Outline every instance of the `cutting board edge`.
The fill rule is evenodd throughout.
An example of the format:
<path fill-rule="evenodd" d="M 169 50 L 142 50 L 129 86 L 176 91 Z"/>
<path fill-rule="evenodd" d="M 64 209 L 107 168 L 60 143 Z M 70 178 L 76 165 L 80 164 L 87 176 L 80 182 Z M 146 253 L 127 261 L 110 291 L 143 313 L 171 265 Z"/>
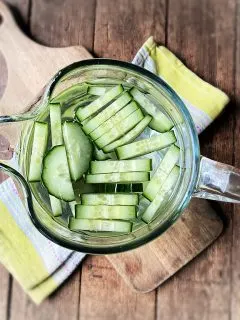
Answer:
<path fill-rule="evenodd" d="M 126 278 L 125 274 L 123 274 L 116 264 L 114 264 L 111 260 L 111 255 L 106 255 L 107 260 L 108 259 L 115 269 L 123 279 L 126 284 L 134 291 L 138 293 L 142 293 L 142 294 L 150 292 L 156 289 L 157 288 L 176 274 L 183 268 L 197 257 L 202 253 L 212 244 L 219 238 L 224 231 L 224 224 L 222 219 L 216 214 L 217 218 L 218 216 L 219 222 L 219 229 L 214 238 L 210 239 L 206 246 L 196 253 L 196 255 L 194 256 L 189 260 L 184 263 L 172 274 L 171 274 L 152 286 L 150 287 L 152 288 L 145 289 L 142 287 L 136 286 L 133 281 L 132 283 L 129 278 Z"/>

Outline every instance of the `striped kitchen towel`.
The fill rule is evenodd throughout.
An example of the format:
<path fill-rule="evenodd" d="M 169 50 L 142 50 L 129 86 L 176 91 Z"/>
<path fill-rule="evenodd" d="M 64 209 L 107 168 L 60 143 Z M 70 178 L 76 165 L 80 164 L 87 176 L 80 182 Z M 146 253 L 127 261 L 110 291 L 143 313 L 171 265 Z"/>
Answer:
<path fill-rule="evenodd" d="M 142 67 L 156 74 L 160 77 L 178 94 L 185 104 L 189 111 L 194 121 L 198 133 L 201 133 L 222 111 L 229 101 L 229 97 L 222 91 L 199 78 L 196 74 L 189 70 L 173 53 L 163 46 L 158 46 L 152 37 L 150 37 L 138 52 L 133 60 L 133 63 Z"/>
<path fill-rule="evenodd" d="M 0 261 L 19 282 L 35 303 L 39 304 L 42 301 L 58 287 L 75 269 L 83 259 L 84 254 L 72 251 L 61 247 L 53 243 L 40 234 L 35 228 L 31 222 L 12 179 L 9 178 L 0 185 L 0 214 L 1 218 L 0 229 Z M 132 62 L 143 67 L 158 75 L 174 89 L 182 99 L 188 108 L 193 118 L 199 133 L 209 125 L 221 112 L 229 100 L 226 94 L 202 80 L 188 69 L 166 48 L 162 46 L 157 46 L 151 36 L 139 51 Z"/>

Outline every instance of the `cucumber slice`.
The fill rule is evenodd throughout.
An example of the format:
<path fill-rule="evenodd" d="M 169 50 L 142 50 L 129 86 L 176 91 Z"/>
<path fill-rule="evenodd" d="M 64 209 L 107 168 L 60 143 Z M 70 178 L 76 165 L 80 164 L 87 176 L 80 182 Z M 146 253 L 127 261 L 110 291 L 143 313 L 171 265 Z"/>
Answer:
<path fill-rule="evenodd" d="M 127 159 L 139 156 L 153 152 L 164 148 L 176 142 L 176 138 L 174 133 L 175 132 L 171 131 L 169 132 L 163 133 L 156 136 L 153 136 L 149 138 L 140 140 L 123 146 L 117 148 L 116 151 L 117 157 L 120 159 Z"/>
<path fill-rule="evenodd" d="M 51 132 L 52 142 L 52 146 L 61 145 L 63 144 L 62 130 L 61 117 L 61 108 L 60 104 L 51 104 L 49 105 L 50 113 L 50 118 Z"/>
<path fill-rule="evenodd" d="M 180 173 L 180 168 L 176 166 L 175 166 L 165 181 L 165 182 L 157 193 L 154 199 L 143 214 L 141 219 L 148 223 L 152 220 L 162 204 L 164 204 L 168 197 L 170 193 L 176 184 Z"/>
<path fill-rule="evenodd" d="M 132 193 L 142 193 L 143 191 L 143 185 L 142 183 L 118 184 L 113 184 L 109 183 L 104 186 L 104 192 L 109 193 L 117 193 L 115 192 L 124 193 L 122 192 L 127 193 L 125 192 Z"/>
<path fill-rule="evenodd" d="M 102 205 L 114 206 L 118 205 L 125 206 L 133 206 L 137 205 L 139 201 L 138 196 L 137 194 L 114 194 L 116 193 L 108 194 L 102 193 L 99 193 L 95 194 L 82 194 L 81 196 L 82 204 L 95 206 Z"/>
<path fill-rule="evenodd" d="M 135 88 L 133 88 L 130 92 L 131 94 L 134 98 L 145 111 L 153 117 L 152 121 L 150 122 L 149 126 L 153 129 L 160 132 L 165 132 L 170 130 L 173 126 L 173 124 L 164 113 L 162 113 L 156 105 L 148 99 L 146 95 Z"/>
<path fill-rule="evenodd" d="M 149 172 L 125 172 L 123 173 L 118 173 L 100 174 L 96 174 L 94 175 L 90 174 L 86 175 L 86 183 L 111 183 L 115 182 L 119 183 L 123 183 L 130 182 L 128 183 L 140 182 L 149 181 L 149 176 L 150 178 Z"/>
<path fill-rule="evenodd" d="M 35 122 L 34 125 L 33 130 L 33 134 L 32 147 L 30 161 L 28 177 L 28 181 L 33 182 L 40 181 L 41 179 L 42 165 L 43 157 L 47 147 L 48 133 L 48 124 L 43 122 Z"/>
<path fill-rule="evenodd" d="M 116 159 L 116 156 L 114 152 L 108 153 L 104 153 L 102 150 L 98 149 L 94 144 L 94 158 L 97 160 L 103 160 L 112 159 Z"/>
<path fill-rule="evenodd" d="M 152 119 L 152 117 L 148 115 L 147 115 L 131 130 L 129 132 L 119 139 L 111 143 L 103 148 L 104 153 L 105 152 L 109 152 L 112 151 L 118 147 L 131 142 L 137 138 L 144 130 L 148 125 Z"/>
<path fill-rule="evenodd" d="M 50 112 L 50 120 L 51 130 L 52 146 L 61 145 L 63 144 L 62 130 L 61 115 L 61 108 L 60 104 L 50 104 L 49 108 Z M 53 216 L 60 216 L 62 213 L 62 205 L 61 200 L 58 199 L 51 195 L 49 195 L 50 199 L 50 202 L 52 210 Z"/>
<path fill-rule="evenodd" d="M 84 132 L 88 134 L 94 130 L 107 120 L 110 118 L 131 101 L 132 98 L 129 93 L 125 92 L 117 99 L 106 108 L 86 123 L 83 128 Z"/>
<path fill-rule="evenodd" d="M 72 180 L 76 181 L 81 178 L 81 177 L 88 169 L 92 154 L 92 145 L 87 136 L 85 135 L 80 126 L 77 122 L 66 121 L 63 125 L 63 135 L 66 148 L 67 156 L 69 167 L 70 173 Z"/>
<path fill-rule="evenodd" d="M 50 195 L 50 203 L 52 211 L 53 216 L 58 217 L 56 216 L 61 216 L 62 214 L 62 207 L 61 200 L 59 200 L 59 199 L 55 197 Z"/>
<path fill-rule="evenodd" d="M 69 204 L 73 217 L 75 217 L 75 207 L 77 203 L 76 201 L 73 201 L 69 202 Z"/>
<path fill-rule="evenodd" d="M 70 221 L 69 226 L 70 230 L 75 231 L 96 231 L 115 232 L 126 233 L 130 233 L 132 229 L 132 223 L 128 221 L 124 221 L 112 220 L 114 221 L 106 220 L 97 220 L 81 219 L 77 219 L 71 218 Z"/>
<path fill-rule="evenodd" d="M 62 104 L 62 103 L 66 104 L 75 99 L 87 93 L 88 89 L 88 85 L 84 83 L 80 83 L 82 84 L 76 84 L 70 87 L 63 91 L 55 97 L 51 99 L 51 103 L 58 103 Z"/>
<path fill-rule="evenodd" d="M 76 115 L 80 122 L 86 119 L 92 115 L 114 99 L 120 94 L 123 92 L 123 87 L 120 85 L 118 85 L 109 90 L 105 95 L 101 96 L 97 99 L 84 108 L 79 108 L 76 113 Z"/>
<path fill-rule="evenodd" d="M 95 78 L 97 79 L 92 79 L 88 81 L 87 80 L 87 84 L 91 85 L 100 86 L 109 86 L 109 87 L 118 85 L 123 83 L 123 81 L 121 80 L 110 78 Z"/>
<path fill-rule="evenodd" d="M 85 94 L 82 98 L 81 98 L 74 100 L 71 104 L 65 111 L 62 116 L 64 118 L 74 118 L 75 114 L 77 108 L 86 106 L 88 104 L 95 100 L 96 98 L 90 95 Z"/>
<path fill-rule="evenodd" d="M 134 171 L 132 172 L 151 171 L 152 169 L 152 160 L 150 159 L 138 159 L 134 160 L 125 160 L 115 161 L 111 160 L 105 161 L 91 161 L 90 168 L 90 172 L 93 174 L 105 173 L 124 172 L 129 172 Z"/>
<path fill-rule="evenodd" d="M 177 146 L 173 145 L 168 149 L 168 150 L 150 181 L 147 185 L 144 191 L 143 195 L 151 201 L 154 199 L 157 193 L 165 182 L 165 181 L 175 165 L 176 165 L 179 159 L 180 154 L 180 150 Z"/>
<path fill-rule="evenodd" d="M 131 220 L 136 218 L 136 207 L 131 205 L 130 206 L 126 205 L 125 206 L 117 205 L 107 206 L 109 205 L 97 205 L 99 206 L 91 205 L 77 205 L 76 208 L 76 219 L 95 219 L 126 220 Z"/>
<path fill-rule="evenodd" d="M 102 149 L 104 147 L 120 137 L 130 130 L 141 121 L 144 117 L 140 109 L 138 109 L 132 113 L 126 118 L 121 122 L 117 124 L 119 125 L 113 128 L 108 132 L 101 136 L 101 137 L 94 141 L 98 147 Z"/>
<path fill-rule="evenodd" d="M 136 110 L 139 109 L 136 103 L 135 102 L 131 102 L 123 108 L 113 116 L 109 119 L 103 123 L 93 131 L 90 134 L 90 138 L 91 136 L 92 140 L 96 140 L 97 139 L 110 130 L 115 127 L 118 127 L 118 124 L 123 121 Z"/>
<path fill-rule="evenodd" d="M 44 158 L 43 162 L 42 181 L 44 185 L 47 189 L 49 193 L 59 199 L 66 201 L 73 201 L 75 198 L 70 176 L 67 158 L 65 147 L 62 145 L 56 146 L 51 149 Z"/>
<path fill-rule="evenodd" d="M 124 89 L 129 90 L 132 88 L 133 88 L 133 84 L 126 82 L 125 82 L 122 80 L 113 79 L 107 78 L 98 78 L 100 79 L 96 79 L 85 82 L 90 86 L 99 86 L 112 88 L 111 87 L 121 84 L 122 85 Z"/>
<path fill-rule="evenodd" d="M 104 95 L 105 93 L 111 89 L 111 87 L 110 86 L 106 87 L 108 86 L 91 85 L 89 88 L 88 93 L 93 95 L 100 96 Z"/>

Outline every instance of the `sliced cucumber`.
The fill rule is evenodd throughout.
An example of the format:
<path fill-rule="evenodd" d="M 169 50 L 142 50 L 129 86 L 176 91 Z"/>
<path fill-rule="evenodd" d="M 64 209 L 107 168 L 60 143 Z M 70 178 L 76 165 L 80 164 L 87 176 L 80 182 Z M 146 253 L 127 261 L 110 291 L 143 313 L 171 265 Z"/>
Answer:
<path fill-rule="evenodd" d="M 52 142 L 52 146 L 61 145 L 63 144 L 62 130 L 61 117 L 61 108 L 60 104 L 51 104 L 49 105 L 50 113 L 50 118 L 51 132 Z"/>
<path fill-rule="evenodd" d="M 112 128 L 117 127 L 118 127 L 118 124 L 125 120 L 125 119 L 135 111 L 138 109 L 139 109 L 136 103 L 134 101 L 130 103 L 123 108 L 113 116 L 109 119 L 103 123 L 93 131 L 89 134 L 93 141 L 94 140 L 98 139 L 100 137 L 104 134 L 110 131 Z"/>
<path fill-rule="evenodd" d="M 94 130 L 98 127 L 103 123 L 109 119 L 121 109 L 130 102 L 132 98 L 129 93 L 125 92 L 118 98 L 112 103 L 98 114 L 86 123 L 83 128 L 84 132 L 88 134 Z"/>
<path fill-rule="evenodd" d="M 104 186 L 104 192 L 109 193 L 117 193 L 115 192 L 124 193 L 122 192 L 127 193 L 125 192 L 132 193 L 142 193 L 143 191 L 143 184 L 141 183 L 120 184 L 112 183 L 114 184 L 109 183 Z"/>
<path fill-rule="evenodd" d="M 122 137 L 119 139 L 111 143 L 103 148 L 103 149 L 104 152 L 108 152 L 112 151 L 118 147 L 131 142 L 137 138 L 144 130 L 148 125 L 152 119 L 152 117 L 148 115 L 147 115 L 131 130 Z"/>
<path fill-rule="evenodd" d="M 49 107 L 50 115 L 51 135 L 52 142 L 52 146 L 61 145 L 63 144 L 62 128 L 61 117 L 61 108 L 60 104 L 50 104 Z M 61 200 L 58 199 L 51 195 L 49 195 L 50 199 L 50 202 L 52 210 L 53 216 L 60 216 L 62 213 L 62 205 Z"/>
<path fill-rule="evenodd" d="M 55 197 L 50 195 L 50 203 L 52 211 L 53 216 L 57 217 L 58 216 L 62 215 L 62 207 L 61 200 L 59 200 L 59 199 Z"/>
<path fill-rule="evenodd" d="M 134 98 L 145 111 L 153 117 L 152 121 L 150 122 L 149 126 L 153 129 L 160 132 L 164 132 L 168 131 L 173 127 L 173 123 L 169 120 L 167 116 L 161 112 L 157 106 L 147 98 L 147 95 L 146 95 L 135 88 L 132 88 L 130 92 L 131 94 Z"/>
<path fill-rule="evenodd" d="M 110 78 L 95 78 L 97 79 L 92 79 L 88 81 L 87 80 L 87 84 L 97 86 L 108 86 L 110 87 L 118 85 L 123 83 L 123 81 L 121 80 Z"/>
<path fill-rule="evenodd" d="M 110 205 L 112 206 L 104 205 L 97 205 L 99 206 L 91 205 L 76 205 L 76 219 L 99 219 L 126 220 L 131 220 L 135 218 L 136 218 L 136 207 L 132 205 Z"/>
<path fill-rule="evenodd" d="M 137 194 L 122 194 L 118 193 L 118 194 L 114 193 L 110 194 L 102 193 L 97 193 L 95 194 L 82 194 L 81 196 L 82 204 L 95 206 L 102 205 L 114 206 L 118 205 L 125 206 L 133 206 L 137 205 L 139 200 Z"/>
<path fill-rule="evenodd" d="M 70 209 L 73 217 L 75 217 L 75 207 L 77 203 L 76 201 L 73 201 L 69 202 Z"/>
<path fill-rule="evenodd" d="M 105 93 L 111 89 L 111 87 L 109 86 L 103 86 L 95 85 L 91 85 L 89 88 L 88 93 L 93 95 L 100 96 L 104 95 Z"/>
<path fill-rule="evenodd" d="M 72 180 L 76 181 L 81 178 L 82 175 L 88 170 L 89 164 L 92 154 L 92 145 L 87 136 L 85 135 L 80 126 L 77 122 L 66 121 L 63 125 L 63 135 L 66 148 L 68 162 L 69 164 L 70 173 Z"/>
<path fill-rule="evenodd" d="M 81 219 L 77 219 L 71 218 L 70 221 L 69 226 L 70 230 L 75 231 L 96 231 L 115 232 L 126 233 L 130 233 L 132 229 L 132 223 L 128 221 L 124 221 L 112 220 L 114 221 L 108 220 L 97 220 Z"/>
<path fill-rule="evenodd" d="M 175 166 L 169 175 L 160 189 L 157 193 L 154 199 L 143 214 L 141 219 L 148 223 L 152 220 L 157 212 L 161 206 L 168 198 L 169 194 L 173 189 L 177 182 L 180 172 L 180 168 L 176 166 Z"/>
<path fill-rule="evenodd" d="M 82 84 L 76 84 L 70 87 L 63 91 L 55 97 L 51 99 L 51 103 L 55 103 L 66 104 L 75 99 L 87 93 L 88 89 L 88 85 L 84 83 L 80 83 Z"/>
<path fill-rule="evenodd" d="M 62 146 L 56 146 L 51 149 L 44 158 L 43 162 L 42 181 L 44 185 L 47 189 L 49 193 L 59 199 L 66 201 L 73 201 L 75 198 L 70 176 L 68 165 L 67 157 L 65 148 L 62 144 Z"/>
<path fill-rule="evenodd" d="M 149 138 L 140 140 L 123 146 L 117 148 L 116 151 L 117 157 L 120 159 L 127 159 L 150 153 L 164 148 L 176 142 L 176 138 L 174 133 L 175 132 L 171 131 L 169 132 L 163 133 L 156 136 L 153 136 Z"/>
<path fill-rule="evenodd" d="M 120 94 L 123 92 L 123 87 L 120 85 L 118 85 L 109 90 L 105 95 L 101 96 L 97 99 L 84 108 L 79 108 L 76 113 L 77 118 L 81 121 L 85 120 L 103 107 L 109 103 L 114 99 Z"/>
<path fill-rule="evenodd" d="M 69 107 L 65 110 L 62 116 L 64 118 L 74 118 L 75 114 L 77 108 L 86 106 L 88 104 L 95 100 L 96 98 L 93 96 L 87 94 L 82 97 L 73 101 Z"/>
<path fill-rule="evenodd" d="M 94 141 L 98 147 L 102 149 L 104 147 L 120 137 L 130 130 L 141 121 L 144 117 L 140 109 L 138 109 L 132 113 L 115 127 L 113 128 L 108 132 L 107 132 L 99 138 L 98 139 Z"/>
<path fill-rule="evenodd" d="M 42 165 L 43 157 L 47 147 L 48 135 L 48 124 L 43 122 L 35 122 L 34 125 L 33 130 L 33 134 L 32 147 L 30 161 L 28 177 L 28 181 L 33 182 L 40 181 L 41 179 Z"/>
<path fill-rule="evenodd" d="M 86 177 L 86 183 L 115 183 L 113 182 L 122 183 L 130 182 L 128 183 L 140 182 L 149 181 L 149 176 L 150 178 L 149 172 L 126 172 L 122 173 L 118 173 L 102 174 L 97 174 L 91 175 L 93 174 L 87 174 Z"/>
<path fill-rule="evenodd" d="M 52 146 L 61 145 L 63 144 L 62 128 L 61 117 L 61 108 L 60 104 L 51 104 L 49 105 L 50 115 L 51 135 L 52 142 Z M 50 202 L 52 210 L 53 216 L 60 216 L 62 213 L 62 205 L 61 200 L 58 199 L 51 195 L 49 195 L 50 199 Z"/>
<path fill-rule="evenodd" d="M 180 150 L 177 146 L 173 145 L 168 149 L 168 150 L 150 181 L 147 185 L 144 191 L 143 195 L 151 201 L 154 199 L 157 193 L 165 182 L 168 176 L 172 170 L 173 168 L 177 163 L 179 159 L 180 154 Z"/>
<path fill-rule="evenodd" d="M 112 159 L 116 159 L 116 156 L 114 152 L 108 153 L 104 153 L 102 150 L 98 149 L 94 144 L 94 158 L 97 160 L 103 160 Z"/>
<path fill-rule="evenodd" d="M 112 160 L 100 161 L 91 161 L 90 168 L 91 175 L 92 174 L 106 173 L 123 172 L 129 172 L 133 171 L 136 172 L 147 171 L 147 172 L 152 170 L 152 160 L 150 159 L 137 159 L 135 160 L 124 160 L 116 161 Z"/>

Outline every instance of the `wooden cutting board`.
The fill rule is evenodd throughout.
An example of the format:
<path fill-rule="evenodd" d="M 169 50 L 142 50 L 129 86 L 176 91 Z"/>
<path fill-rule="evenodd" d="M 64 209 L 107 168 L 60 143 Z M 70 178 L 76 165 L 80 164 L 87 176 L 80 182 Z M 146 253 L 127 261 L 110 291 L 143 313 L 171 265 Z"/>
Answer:
<path fill-rule="evenodd" d="M 223 225 L 222 221 L 206 200 L 194 199 L 182 216 L 169 230 L 156 240 L 140 248 L 129 252 L 108 256 L 108 258 L 125 280 L 133 289 L 144 292 L 150 291 L 159 285 L 190 261 L 214 241 L 222 231 Z M 51 48 L 40 45 L 31 40 L 20 31 L 6 5 L 0 2 L 0 50 L 2 57 L 0 54 L 0 114 L 11 114 L 23 112 L 53 75 L 61 68 L 73 62 L 92 57 L 82 46 L 59 48 Z M 19 135 L 20 128 L 16 124 L 0 127 L 0 159 L 11 149 L 7 142 L 14 148 Z"/>

